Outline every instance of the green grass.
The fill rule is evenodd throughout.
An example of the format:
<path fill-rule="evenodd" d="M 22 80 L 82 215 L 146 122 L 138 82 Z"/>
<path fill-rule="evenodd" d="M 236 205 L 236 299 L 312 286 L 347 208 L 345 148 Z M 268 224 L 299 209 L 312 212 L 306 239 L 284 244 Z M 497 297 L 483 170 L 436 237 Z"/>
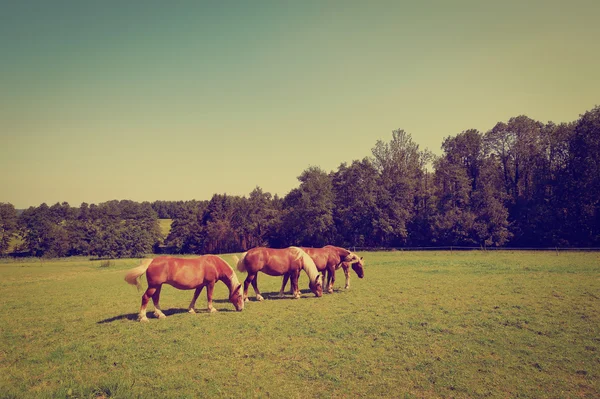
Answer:
<path fill-rule="evenodd" d="M 159 225 L 162 237 L 165 238 L 167 237 L 170 231 L 172 223 L 172 219 L 159 219 Z"/>
<path fill-rule="evenodd" d="M 23 238 L 19 235 L 15 235 L 10 239 L 7 252 L 10 253 L 17 250 L 21 246 L 22 246 L 24 242 Z"/>
<path fill-rule="evenodd" d="M 274 298 L 282 279 L 259 274 L 259 288 L 271 298 L 261 303 L 251 301 L 242 312 L 235 312 L 222 282 L 215 288 L 215 306 L 220 312 L 191 315 L 185 311 L 193 293 L 164 286 L 160 302 L 168 319 L 150 318 L 149 324 L 135 321 L 142 295 L 123 281 L 124 271 L 139 264 L 137 259 L 115 260 L 108 265 L 80 258 L 57 260 L 2 260 L 0 335 L 0 397 L 120 398 L 139 397 L 303 397 L 509 398 L 600 398 L 600 253 L 512 252 L 477 252 L 365 252 L 365 279 L 359 280 L 353 273 L 350 290 L 343 290 L 343 273 L 337 273 L 336 293 L 317 298 L 308 292 L 306 275 L 301 277 L 302 299 Z M 206 306 L 205 291 L 196 305 L 200 309 Z"/>

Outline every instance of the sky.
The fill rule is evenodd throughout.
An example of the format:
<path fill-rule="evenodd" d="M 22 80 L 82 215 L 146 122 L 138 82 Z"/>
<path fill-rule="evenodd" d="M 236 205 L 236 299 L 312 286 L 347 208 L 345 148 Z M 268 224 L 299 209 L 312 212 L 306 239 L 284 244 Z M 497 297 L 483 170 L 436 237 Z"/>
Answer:
<path fill-rule="evenodd" d="M 18 209 L 67 201 L 71 206 L 125 199 L 137 201 L 210 199 L 213 194 L 247 195 L 256 187 L 281 197 L 300 184 L 297 178 L 308 167 L 317 166 L 327 172 L 368 156 L 378 140 L 390 141 L 394 129 L 405 129 L 419 146 L 440 155 L 443 138 L 474 128 L 484 132 L 514 116 L 525 115 L 543 122 L 570 122 L 600 103 L 600 23 L 600 1 L 323 1 L 25 1 L 3 2 L 0 8 L 0 202 L 11 203 Z"/>

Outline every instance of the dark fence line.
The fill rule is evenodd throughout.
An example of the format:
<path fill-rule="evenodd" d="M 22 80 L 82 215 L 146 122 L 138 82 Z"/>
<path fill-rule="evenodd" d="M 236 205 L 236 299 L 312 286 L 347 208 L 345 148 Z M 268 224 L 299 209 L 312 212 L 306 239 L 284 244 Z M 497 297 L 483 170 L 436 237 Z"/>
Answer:
<path fill-rule="evenodd" d="M 557 253 L 562 252 L 600 252 L 600 247 L 488 247 L 466 246 L 439 246 L 417 247 L 364 247 L 352 246 L 347 248 L 355 252 L 371 252 L 380 251 L 384 252 L 401 251 L 455 251 L 459 252 L 464 251 L 545 251 L 552 251 Z M 33 256 L 31 252 L 12 252 L 14 253 L 0 254 L 0 259 L 21 259 L 25 260 L 32 259 L 38 259 L 38 257 Z M 107 257 L 87 256 L 91 260 L 107 260 L 114 258 Z M 162 254 L 169 255 L 169 252 L 155 251 L 146 255 L 158 255 Z M 199 255 L 194 253 L 187 254 L 172 254 L 175 255 Z"/>
<path fill-rule="evenodd" d="M 573 247 L 488 247 L 466 246 L 430 246 L 426 247 L 351 247 L 354 252 L 367 251 L 452 251 L 522 251 L 557 251 L 555 252 L 569 251 L 578 252 L 576 251 L 589 252 L 593 252 L 600 251 L 600 247 L 587 247 L 583 248 Z"/>

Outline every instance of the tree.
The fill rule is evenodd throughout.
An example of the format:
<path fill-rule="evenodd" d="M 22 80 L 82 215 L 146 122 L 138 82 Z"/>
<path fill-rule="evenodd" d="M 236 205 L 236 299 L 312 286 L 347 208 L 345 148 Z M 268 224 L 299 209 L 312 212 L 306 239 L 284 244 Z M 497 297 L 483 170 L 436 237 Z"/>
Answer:
<path fill-rule="evenodd" d="M 333 210 L 334 206 L 332 184 L 330 176 L 318 167 L 309 167 L 297 178 L 301 182 L 299 187 L 290 191 L 284 199 L 284 209 L 282 217 L 281 228 L 283 229 L 282 240 L 287 245 L 322 246 L 331 242 L 333 234 Z"/>
<path fill-rule="evenodd" d="M 0 255 L 4 254 L 8 251 L 11 240 L 17 231 L 17 213 L 13 205 L 9 203 L 0 203 Z"/>
<path fill-rule="evenodd" d="M 433 233 L 436 243 L 446 245 L 465 245 L 500 246 L 507 242 L 510 235 L 508 231 L 508 213 L 502 202 L 503 194 L 499 165 L 487 155 L 482 134 L 476 130 L 471 129 L 444 140 L 442 147 L 444 154 L 435 163 L 435 180 L 437 204 L 437 213 L 432 219 Z"/>
<path fill-rule="evenodd" d="M 534 235 L 530 211 L 536 184 L 534 180 L 536 167 L 543 156 L 543 151 L 541 131 L 544 125 L 523 115 L 509 119 L 508 123 L 500 122 L 484 136 L 487 147 L 500 161 L 504 180 L 504 186 L 508 201 L 507 206 L 512 224 L 512 229 L 515 236 L 514 240 L 516 244 L 526 245 L 530 237 Z"/>
<path fill-rule="evenodd" d="M 234 228 L 233 223 L 236 211 L 234 197 L 219 194 L 215 194 L 211 199 L 203 216 L 202 223 L 205 233 L 204 253 L 214 253 L 233 252 L 239 249 L 238 233 Z"/>
<path fill-rule="evenodd" d="M 583 246 L 600 244 L 600 105 L 582 115 L 574 126 L 574 133 L 569 142 L 570 159 L 568 168 L 569 172 L 568 193 L 567 197 L 569 206 L 568 210 L 570 222 L 568 229 L 572 236 L 573 244 Z"/>
<path fill-rule="evenodd" d="M 26 245 L 30 252 L 35 256 L 57 257 L 66 256 L 69 250 L 69 245 L 68 234 L 65 227 L 67 221 L 65 218 L 72 214 L 68 203 L 58 204 L 58 203 L 49 208 L 44 202 L 38 208 L 32 207 L 24 211 L 19 219 L 23 238 Z"/>
<path fill-rule="evenodd" d="M 253 247 L 269 245 L 268 239 L 273 233 L 280 213 L 276 206 L 270 193 L 265 193 L 260 187 L 256 187 L 249 195 L 248 199 L 242 203 L 244 209 L 240 213 L 240 217 L 243 211 L 243 219 L 240 223 L 241 231 L 243 231 L 242 250 L 246 250 Z"/>
<path fill-rule="evenodd" d="M 428 150 L 421 151 L 410 135 L 403 130 L 399 129 L 392 132 L 392 138 L 390 142 L 377 141 L 376 146 L 372 149 L 373 163 L 380 175 L 380 189 L 377 200 L 377 207 L 379 214 L 377 220 L 376 232 L 380 235 L 382 244 L 395 246 L 405 244 L 409 235 L 407 227 L 413 220 L 415 216 L 415 205 L 419 202 L 417 198 L 423 180 L 426 175 L 425 166 L 432 157 Z"/>
<path fill-rule="evenodd" d="M 204 242 L 204 233 L 202 229 L 202 216 L 206 207 L 207 203 L 205 203 L 200 206 L 188 209 L 187 213 L 182 213 L 173 219 L 170 232 L 165 241 L 165 245 L 168 253 L 201 253 Z"/>
<path fill-rule="evenodd" d="M 382 244 L 377 238 L 384 235 L 377 232 L 377 224 L 378 214 L 377 201 L 380 177 L 376 168 L 369 159 L 365 158 L 361 161 L 353 161 L 351 165 L 341 164 L 336 172 L 332 174 L 332 181 L 334 194 L 334 219 L 336 235 L 335 242 L 343 246 L 377 246 Z"/>

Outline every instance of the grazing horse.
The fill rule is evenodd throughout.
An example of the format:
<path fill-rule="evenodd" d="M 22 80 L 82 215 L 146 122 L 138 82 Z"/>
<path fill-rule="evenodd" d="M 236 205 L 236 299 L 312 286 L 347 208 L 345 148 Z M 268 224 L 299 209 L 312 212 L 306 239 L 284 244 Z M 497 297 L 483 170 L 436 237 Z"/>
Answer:
<path fill-rule="evenodd" d="M 344 248 L 338 247 L 332 245 L 328 245 L 324 248 L 329 248 L 340 256 L 340 259 L 344 259 L 333 269 L 328 268 L 327 273 L 327 280 L 328 286 L 332 291 L 335 280 L 335 271 L 341 267 L 344 272 L 346 280 L 345 289 L 350 288 L 350 277 L 349 268 L 352 267 L 358 277 L 362 279 L 364 276 L 364 264 L 363 257 L 360 257 L 354 253 Z"/>
<path fill-rule="evenodd" d="M 160 308 L 159 301 L 162 284 L 168 284 L 178 289 L 185 290 L 196 289 L 189 307 L 189 313 L 195 313 L 194 307 L 197 299 L 205 285 L 207 289 L 208 311 L 213 312 L 217 311 L 212 305 L 212 296 L 215 283 L 220 280 L 229 288 L 229 300 L 235 307 L 237 311 L 241 311 L 244 306 L 240 283 L 234 270 L 220 257 L 213 255 L 205 255 L 195 258 L 179 258 L 166 256 L 143 260 L 139 266 L 128 271 L 125 277 L 125 281 L 142 289 L 138 278 L 146 272 L 148 287 L 143 296 L 138 321 L 147 322 L 146 309 L 149 299 L 152 298 L 155 308 L 154 315 L 158 318 L 166 318 Z"/>
<path fill-rule="evenodd" d="M 362 258 L 358 256 L 350 251 L 340 247 L 329 245 L 322 248 L 317 248 L 301 247 L 314 261 L 319 271 L 327 275 L 327 292 L 332 293 L 335 280 L 335 271 L 341 267 L 343 268 L 346 278 L 346 284 L 345 288 L 349 289 L 349 267 L 351 266 L 360 279 L 364 277 L 363 264 Z M 283 280 L 279 295 L 283 295 L 289 276 L 285 274 Z"/>
<path fill-rule="evenodd" d="M 256 294 L 256 299 L 260 301 L 264 299 L 260 293 L 257 284 L 257 275 L 259 271 L 272 276 L 288 275 L 291 279 L 292 291 L 295 298 L 300 298 L 300 293 L 298 287 L 298 280 L 301 270 L 305 271 L 309 278 L 309 287 L 314 294 L 318 297 L 322 297 L 322 276 L 311 257 L 298 247 L 291 247 L 283 249 L 275 249 L 263 247 L 256 247 L 244 253 L 237 263 L 237 269 L 241 272 L 247 272 L 248 274 L 244 282 L 244 289 L 243 294 L 246 301 L 248 300 L 248 287 L 251 283 Z"/>

